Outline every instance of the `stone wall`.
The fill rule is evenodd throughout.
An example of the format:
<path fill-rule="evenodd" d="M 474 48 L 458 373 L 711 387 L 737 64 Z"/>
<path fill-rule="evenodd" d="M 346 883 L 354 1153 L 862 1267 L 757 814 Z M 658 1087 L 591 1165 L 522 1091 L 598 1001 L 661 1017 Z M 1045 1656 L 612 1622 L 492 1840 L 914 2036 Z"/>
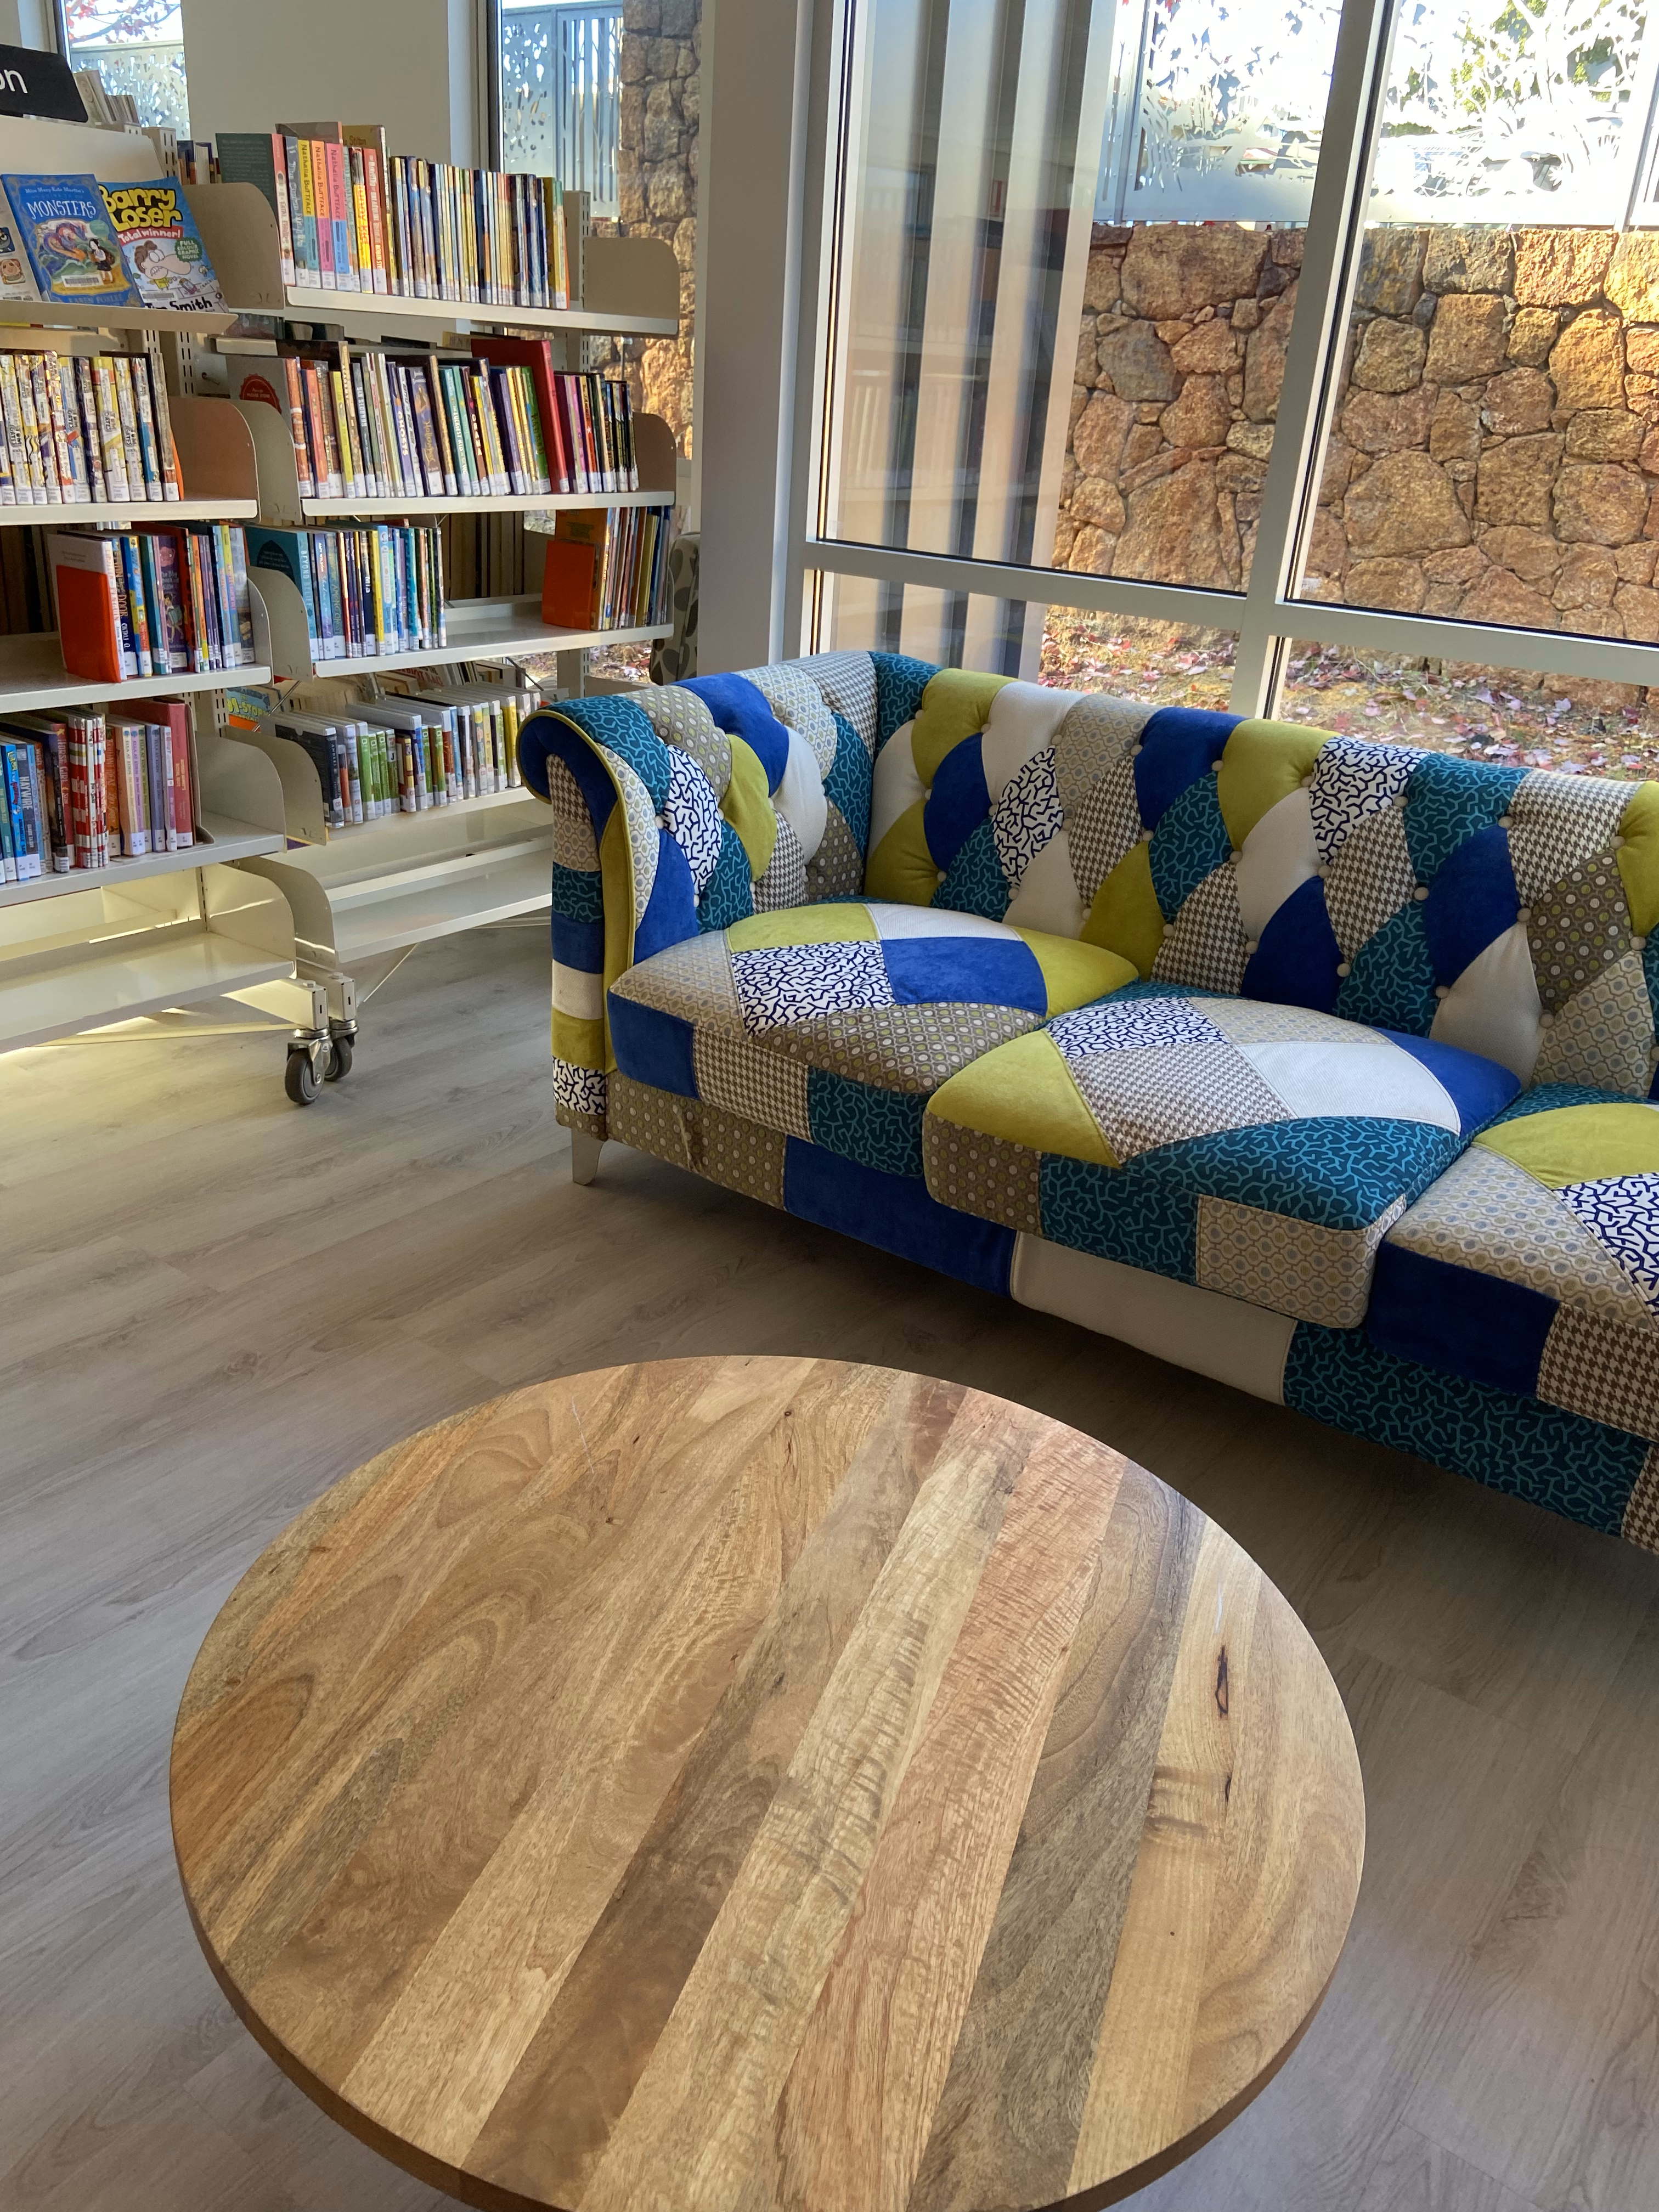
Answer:
<path fill-rule="evenodd" d="M 1304 588 L 1316 599 L 1659 641 L 1659 235 L 1582 229 L 1385 226 L 1369 233 L 1336 424 L 1327 463 Z M 1247 575 L 1302 256 L 1302 232 L 1218 226 L 1095 227 L 1054 556 L 1057 565 L 1170 582 L 1237 587 Z"/>
<path fill-rule="evenodd" d="M 624 0 L 618 150 L 619 231 L 663 238 L 672 246 L 679 269 L 681 329 L 678 339 L 630 342 L 626 349 L 635 401 L 668 421 L 684 455 L 690 453 L 695 304 L 694 277 L 701 44 L 701 0 Z"/>

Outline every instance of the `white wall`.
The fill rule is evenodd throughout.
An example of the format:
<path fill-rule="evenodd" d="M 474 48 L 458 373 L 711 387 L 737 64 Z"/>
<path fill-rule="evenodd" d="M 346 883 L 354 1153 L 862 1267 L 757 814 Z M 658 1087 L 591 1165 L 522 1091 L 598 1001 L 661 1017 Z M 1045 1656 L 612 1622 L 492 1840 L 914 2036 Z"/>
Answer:
<path fill-rule="evenodd" d="M 43 52 L 53 51 L 57 44 L 52 9 L 46 0 L 0 0 L 0 43 Z"/>
<path fill-rule="evenodd" d="M 269 130 L 283 122 L 332 120 L 385 124 L 392 151 L 469 163 L 484 158 L 478 127 L 477 16 L 472 0 L 182 0 L 191 136 L 214 137 L 222 130 Z"/>

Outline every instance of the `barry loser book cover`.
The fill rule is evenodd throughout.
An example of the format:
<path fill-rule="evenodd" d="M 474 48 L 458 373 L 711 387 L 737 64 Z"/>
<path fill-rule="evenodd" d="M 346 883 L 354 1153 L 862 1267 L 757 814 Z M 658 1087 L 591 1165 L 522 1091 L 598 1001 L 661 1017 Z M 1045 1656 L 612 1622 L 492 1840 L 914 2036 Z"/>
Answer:
<path fill-rule="evenodd" d="M 148 307 L 195 311 L 222 311 L 226 305 L 189 205 L 175 181 L 159 177 L 143 183 L 105 183 L 99 188 L 128 273 L 142 304 Z"/>
<path fill-rule="evenodd" d="M 114 307 L 135 304 L 118 240 L 111 226 L 98 184 L 91 176 L 8 175 L 0 178 L 42 297 L 56 302 Z"/>

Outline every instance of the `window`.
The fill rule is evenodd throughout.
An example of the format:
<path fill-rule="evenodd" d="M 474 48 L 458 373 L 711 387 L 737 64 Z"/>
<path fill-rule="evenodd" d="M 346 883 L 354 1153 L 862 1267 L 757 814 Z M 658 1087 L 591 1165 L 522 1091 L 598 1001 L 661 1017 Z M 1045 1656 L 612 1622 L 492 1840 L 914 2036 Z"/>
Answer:
<path fill-rule="evenodd" d="M 504 167 L 556 176 L 567 190 L 587 191 L 594 215 L 614 217 L 618 211 L 617 149 L 621 87 L 620 64 L 623 11 L 621 5 L 519 4 L 519 0 L 501 0 L 497 11 L 500 148 Z"/>
<path fill-rule="evenodd" d="M 1348 712 L 1367 688 L 1395 728 L 1413 683 L 1463 686 L 1473 731 L 1484 683 L 1535 752 L 1645 757 L 1648 687 L 1659 696 L 1659 15 L 1629 0 L 817 0 L 823 21 L 813 94 L 826 123 L 819 283 L 802 325 L 818 365 L 796 448 L 809 477 L 793 497 L 809 645 L 858 626 L 899 648 L 1038 678 L 1077 659 L 1079 640 L 1133 640 L 1136 623 L 1200 640 L 1208 690 L 1225 683 L 1237 711 Z"/>
<path fill-rule="evenodd" d="M 168 126 L 183 137 L 189 135 L 181 0 L 64 0 L 64 47 L 71 70 L 97 68 L 106 91 L 131 97 L 142 125 Z"/>

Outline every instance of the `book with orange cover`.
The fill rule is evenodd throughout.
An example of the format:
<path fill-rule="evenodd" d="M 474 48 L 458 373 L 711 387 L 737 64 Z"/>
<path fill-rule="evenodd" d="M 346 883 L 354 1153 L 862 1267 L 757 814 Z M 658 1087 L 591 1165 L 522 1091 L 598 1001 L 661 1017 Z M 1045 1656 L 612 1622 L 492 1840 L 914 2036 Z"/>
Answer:
<path fill-rule="evenodd" d="M 48 551 L 57 599 L 61 653 L 68 673 L 100 682 L 120 684 L 125 678 L 115 549 L 110 539 L 53 532 Z"/>
<path fill-rule="evenodd" d="M 542 619 L 550 626 L 586 631 L 599 627 L 599 595 L 601 545 L 561 535 L 547 540 L 542 594 Z M 561 515 L 562 524 L 576 518 Z"/>

